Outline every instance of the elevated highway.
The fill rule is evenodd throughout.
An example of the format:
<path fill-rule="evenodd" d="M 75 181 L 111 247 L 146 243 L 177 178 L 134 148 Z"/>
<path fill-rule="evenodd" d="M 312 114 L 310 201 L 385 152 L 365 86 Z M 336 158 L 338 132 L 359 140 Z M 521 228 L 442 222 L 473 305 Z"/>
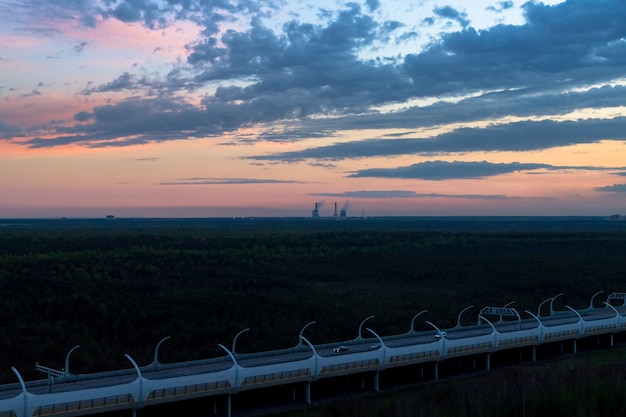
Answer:
<path fill-rule="evenodd" d="M 415 331 L 413 324 L 422 311 L 413 318 L 410 332 L 381 337 L 372 329 L 363 327 L 371 316 L 361 322 L 357 339 L 328 344 L 315 345 L 302 335 L 307 326 L 300 332 L 298 345 L 287 349 L 249 354 L 235 353 L 236 336 L 231 349 L 219 344 L 226 354 L 222 357 L 181 363 L 163 364 L 158 361 L 158 345 L 153 364 L 141 367 L 127 354 L 131 368 L 117 371 L 77 375 L 69 372 L 69 352 L 63 372 L 37 365 L 38 369 L 48 373 L 49 379 L 25 382 L 17 369 L 12 368 L 19 382 L 0 386 L 0 417 L 58 416 L 62 417 L 79 416 L 121 410 L 138 410 L 147 406 L 202 397 L 226 395 L 228 400 L 227 414 L 231 415 L 231 397 L 239 392 L 281 385 L 304 383 L 306 387 L 306 402 L 311 403 L 311 383 L 323 379 L 368 372 L 375 375 L 375 389 L 379 389 L 378 374 L 387 369 L 425 363 L 434 363 L 436 379 L 439 362 L 452 358 L 486 354 L 488 370 L 490 354 L 500 351 L 519 348 L 532 348 L 534 361 L 537 347 L 543 344 L 571 340 L 576 351 L 576 340 L 590 336 L 609 335 L 612 345 L 613 335 L 626 329 L 626 294 L 613 292 L 600 307 L 593 307 L 593 296 L 589 308 L 578 310 L 569 307 L 564 311 L 553 311 L 552 304 L 556 296 L 544 301 L 550 301 L 550 314 L 541 316 L 541 304 L 536 314 L 524 310 L 525 319 L 512 307 L 486 307 L 481 310 L 476 325 L 461 326 L 461 311 L 456 327 L 441 330 L 434 323 L 426 322 L 434 329 L 427 331 Z"/>

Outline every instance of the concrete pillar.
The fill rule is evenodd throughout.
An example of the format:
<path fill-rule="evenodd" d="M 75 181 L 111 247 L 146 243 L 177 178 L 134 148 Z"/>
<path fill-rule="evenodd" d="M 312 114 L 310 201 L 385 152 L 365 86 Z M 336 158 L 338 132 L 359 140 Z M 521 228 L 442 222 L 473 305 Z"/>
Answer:
<path fill-rule="evenodd" d="M 614 345 L 614 334 L 611 334 L 610 337 L 610 347 L 613 347 Z"/>
<path fill-rule="evenodd" d="M 434 373 L 434 380 L 438 380 L 439 379 L 438 370 L 438 362 L 435 362 Z"/>
<path fill-rule="evenodd" d="M 573 353 L 577 353 L 577 340 L 574 340 L 573 345 Z"/>
<path fill-rule="evenodd" d="M 227 417 L 232 417 L 232 398 L 230 394 L 229 394 L 227 398 Z"/>
<path fill-rule="evenodd" d="M 536 352 L 537 348 L 538 347 L 534 346 L 532 348 L 532 362 L 536 362 Z"/>
<path fill-rule="evenodd" d="M 216 415 L 217 415 L 217 399 L 215 398 L 213 402 L 213 414 Z"/>
<path fill-rule="evenodd" d="M 374 376 L 374 387 L 375 391 L 379 392 L 380 391 L 379 386 L 379 372 L 377 371 Z"/>
<path fill-rule="evenodd" d="M 490 353 L 488 353 L 486 359 L 486 370 L 489 371 L 490 371 Z"/>
<path fill-rule="evenodd" d="M 296 385 L 293 385 L 292 394 L 292 399 L 295 403 L 296 399 Z"/>
<path fill-rule="evenodd" d="M 307 382 L 306 387 L 306 403 L 310 405 L 311 405 L 311 383 L 309 382 Z"/>

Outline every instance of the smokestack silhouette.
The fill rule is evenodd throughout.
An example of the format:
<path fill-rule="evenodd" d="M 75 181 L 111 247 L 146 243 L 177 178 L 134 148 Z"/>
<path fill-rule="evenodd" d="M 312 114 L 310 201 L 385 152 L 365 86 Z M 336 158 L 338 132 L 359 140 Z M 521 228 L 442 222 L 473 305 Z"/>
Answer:
<path fill-rule="evenodd" d="M 335 201 L 334 206 L 334 218 L 338 218 L 337 204 Z"/>

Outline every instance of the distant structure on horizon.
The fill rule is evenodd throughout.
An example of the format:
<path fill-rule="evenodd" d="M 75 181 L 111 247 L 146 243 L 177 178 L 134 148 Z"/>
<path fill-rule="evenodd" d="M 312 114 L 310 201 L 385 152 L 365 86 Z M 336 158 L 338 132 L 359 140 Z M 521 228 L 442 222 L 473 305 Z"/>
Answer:
<path fill-rule="evenodd" d="M 319 215 L 318 202 L 315 203 L 315 207 L 312 211 L 312 217 L 315 218 L 319 218 Z"/>
<path fill-rule="evenodd" d="M 107 221 L 113 221 L 115 220 L 115 216 L 113 215 L 107 215 L 106 218 Z"/>
<path fill-rule="evenodd" d="M 334 219 L 347 219 L 347 211 L 349 204 L 347 200 L 339 211 L 338 208 L 337 202 L 334 203 L 334 213 L 332 217 Z M 319 209 L 322 207 L 324 202 L 315 202 L 315 206 L 312 212 L 311 217 L 316 219 L 320 217 Z"/>

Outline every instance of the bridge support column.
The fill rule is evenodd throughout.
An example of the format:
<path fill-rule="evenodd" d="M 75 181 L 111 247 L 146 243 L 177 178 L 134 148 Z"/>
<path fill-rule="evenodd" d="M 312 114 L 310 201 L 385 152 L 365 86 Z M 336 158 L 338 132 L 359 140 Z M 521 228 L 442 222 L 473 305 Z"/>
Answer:
<path fill-rule="evenodd" d="M 573 343 L 573 353 L 577 353 L 577 340 L 574 340 Z"/>
<path fill-rule="evenodd" d="M 307 382 L 306 387 L 306 403 L 310 405 L 311 405 L 311 383 L 309 382 Z"/>
<path fill-rule="evenodd" d="M 438 362 L 435 362 L 434 367 L 434 379 L 436 382 L 439 378 L 438 367 Z"/>
<path fill-rule="evenodd" d="M 374 376 L 374 388 L 376 392 L 378 392 L 380 391 L 379 384 L 379 372 L 377 371 Z"/>
<path fill-rule="evenodd" d="M 216 415 L 217 415 L 217 399 L 214 399 L 213 404 L 213 414 Z"/>
<path fill-rule="evenodd" d="M 536 350 L 537 350 L 536 346 L 533 346 L 532 349 L 532 362 L 536 362 Z"/>
<path fill-rule="evenodd" d="M 232 396 L 229 394 L 227 398 L 227 417 L 232 417 Z"/>
<path fill-rule="evenodd" d="M 487 353 L 486 362 L 486 370 L 489 371 L 490 371 L 490 358 L 491 354 L 489 353 Z"/>
<path fill-rule="evenodd" d="M 297 386 L 295 385 L 294 384 L 292 391 L 292 401 L 296 402 L 296 390 Z"/>
<path fill-rule="evenodd" d="M 613 347 L 614 345 L 614 334 L 610 334 L 610 347 Z"/>

